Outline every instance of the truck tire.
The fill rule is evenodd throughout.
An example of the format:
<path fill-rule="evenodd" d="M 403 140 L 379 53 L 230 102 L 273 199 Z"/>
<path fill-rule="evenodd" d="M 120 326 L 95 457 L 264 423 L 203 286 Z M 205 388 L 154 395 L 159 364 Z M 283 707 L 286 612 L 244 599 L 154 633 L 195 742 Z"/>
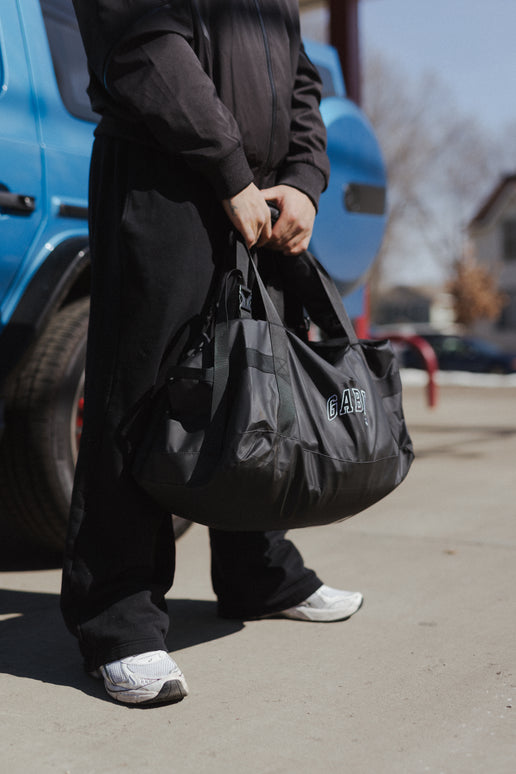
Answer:
<path fill-rule="evenodd" d="M 49 549 L 61 552 L 64 546 L 75 465 L 82 426 L 82 407 L 89 299 L 81 299 L 60 310 L 51 321 L 8 386 L 6 406 L 6 426 L 0 447 L 0 515 L 18 527 L 34 542 Z M 174 516 L 174 530 L 177 538 L 187 530 L 191 522 Z"/>

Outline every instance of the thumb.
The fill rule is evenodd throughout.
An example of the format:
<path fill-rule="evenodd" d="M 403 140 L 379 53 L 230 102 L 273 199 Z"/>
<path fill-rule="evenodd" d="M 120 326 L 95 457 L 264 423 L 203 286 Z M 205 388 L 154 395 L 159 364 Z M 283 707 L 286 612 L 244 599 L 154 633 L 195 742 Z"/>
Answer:
<path fill-rule="evenodd" d="M 265 189 L 261 189 L 261 193 L 265 199 L 265 200 L 272 201 L 279 199 L 281 196 L 281 189 L 278 185 L 270 188 Z"/>
<path fill-rule="evenodd" d="M 281 215 L 282 205 L 283 199 L 281 189 L 277 186 L 266 189 L 262 189 L 261 192 L 265 200 L 271 207 L 271 211 L 272 225 L 274 225 Z"/>

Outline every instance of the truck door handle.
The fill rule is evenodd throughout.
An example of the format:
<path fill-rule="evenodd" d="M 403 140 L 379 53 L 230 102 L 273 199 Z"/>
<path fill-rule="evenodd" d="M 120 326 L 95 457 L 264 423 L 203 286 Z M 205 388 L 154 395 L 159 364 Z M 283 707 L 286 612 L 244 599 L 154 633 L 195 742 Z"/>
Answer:
<path fill-rule="evenodd" d="M 8 213 L 28 215 L 35 211 L 36 207 L 36 201 L 34 197 L 28 195 L 18 194 L 0 190 L 0 210 L 4 210 Z"/>

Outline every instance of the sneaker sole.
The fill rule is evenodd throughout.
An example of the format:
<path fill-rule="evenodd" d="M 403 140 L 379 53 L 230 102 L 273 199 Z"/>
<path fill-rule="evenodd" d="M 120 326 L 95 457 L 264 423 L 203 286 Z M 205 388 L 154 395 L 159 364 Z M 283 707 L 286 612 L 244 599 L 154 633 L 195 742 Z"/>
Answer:
<path fill-rule="evenodd" d="M 163 685 L 158 695 L 153 699 L 137 702 L 138 706 L 146 706 L 154 704 L 174 703 L 178 703 L 184 699 L 188 695 L 188 691 L 183 683 L 179 680 L 171 680 Z"/>
<path fill-rule="evenodd" d="M 262 616 L 262 618 L 281 618 L 291 620 L 295 620 L 303 622 L 326 623 L 342 622 L 352 617 L 355 613 L 359 611 L 363 604 L 364 600 L 362 596 L 358 605 L 354 605 L 351 610 L 344 613 L 335 612 L 334 616 L 327 610 L 312 608 L 307 608 L 307 610 L 291 612 L 287 611 L 283 611 L 273 614 Z"/>
<path fill-rule="evenodd" d="M 119 702 L 139 706 L 148 706 L 154 704 L 177 703 L 183 700 L 188 694 L 187 684 L 178 679 L 165 682 L 156 696 L 148 699 L 144 698 L 145 692 L 142 691 L 138 696 L 122 691 L 112 692 L 106 686 L 106 690 L 109 696 Z"/>
<path fill-rule="evenodd" d="M 167 703 L 177 703 L 183 700 L 188 694 L 188 687 L 184 678 L 170 680 L 164 683 L 157 695 L 148 699 L 144 699 L 145 691 L 137 694 L 131 691 L 111 691 L 109 688 L 100 668 L 89 672 L 91 677 L 104 680 L 104 686 L 109 696 L 118 702 L 142 706 Z"/>

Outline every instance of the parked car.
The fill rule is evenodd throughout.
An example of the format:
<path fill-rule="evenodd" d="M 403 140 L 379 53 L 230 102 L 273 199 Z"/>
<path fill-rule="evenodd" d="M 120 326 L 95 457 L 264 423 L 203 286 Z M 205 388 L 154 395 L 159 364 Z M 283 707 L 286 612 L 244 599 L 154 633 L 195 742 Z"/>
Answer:
<path fill-rule="evenodd" d="M 422 337 L 433 347 L 441 370 L 452 371 L 464 371 L 482 373 L 495 373 L 506 374 L 516 372 L 516 354 L 506 353 L 493 344 L 480 338 L 475 337 L 436 333 L 434 334 L 423 334 Z M 423 362 L 421 357 L 414 348 L 405 348 L 402 355 L 402 363 L 405 367 L 414 368 L 424 368 Z"/>
<path fill-rule="evenodd" d="M 80 439 L 85 350 L 89 301 L 90 266 L 88 246 L 87 201 L 89 157 L 97 117 L 92 113 L 86 93 L 88 77 L 86 60 L 71 0 L 2 0 L 0 15 L 0 436 L 0 518 L 13 520 L 40 543 L 59 549 L 63 546 L 77 450 Z M 311 249 L 339 282 L 343 295 L 356 287 L 374 259 L 385 229 L 386 174 L 377 140 L 364 115 L 346 96 L 337 53 L 330 46 L 307 45 L 310 57 L 320 69 L 324 85 L 323 116 L 328 132 L 332 177 L 329 190 L 322 197 Z"/>

